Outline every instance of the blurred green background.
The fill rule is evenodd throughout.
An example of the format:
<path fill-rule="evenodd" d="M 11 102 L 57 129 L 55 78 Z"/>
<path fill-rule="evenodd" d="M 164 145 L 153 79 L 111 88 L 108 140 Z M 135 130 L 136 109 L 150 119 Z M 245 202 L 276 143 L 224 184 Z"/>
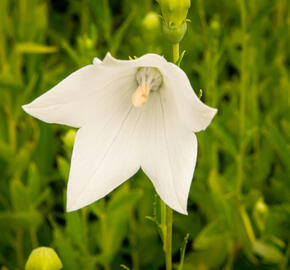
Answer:
<path fill-rule="evenodd" d="M 66 188 L 71 154 L 75 131 L 65 126 L 45 124 L 25 114 L 20 107 L 49 89 L 73 71 L 92 62 L 93 57 L 103 57 L 107 51 L 122 60 L 154 51 L 171 60 L 170 45 L 162 36 L 158 5 L 152 0 L 0 0 L 0 269 L 23 269 L 31 250 L 38 246 L 51 246 L 57 251 L 66 269 L 121 269 L 121 263 L 134 270 L 164 269 L 164 259 L 160 237 L 155 224 L 144 218 L 153 214 L 154 188 L 142 171 L 102 200 L 76 212 L 65 213 Z M 180 257 L 179 251 L 186 233 L 190 234 L 185 256 L 184 270 L 231 269 L 289 269 L 290 239 L 290 156 L 289 152 L 290 124 L 289 120 L 290 90 L 289 70 L 290 62 L 290 4 L 288 0 L 192 0 L 187 34 L 181 43 L 181 50 L 187 50 L 181 66 L 188 75 L 196 92 L 203 90 L 202 100 L 219 111 L 213 122 L 205 132 L 198 133 L 199 151 L 197 165 L 188 202 L 189 216 L 174 213 L 173 261 L 178 264 Z"/>

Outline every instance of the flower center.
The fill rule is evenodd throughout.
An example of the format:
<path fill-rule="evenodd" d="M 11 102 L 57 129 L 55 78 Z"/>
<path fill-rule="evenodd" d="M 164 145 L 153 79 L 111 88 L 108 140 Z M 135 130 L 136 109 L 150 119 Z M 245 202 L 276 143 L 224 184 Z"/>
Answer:
<path fill-rule="evenodd" d="M 132 96 L 132 102 L 135 107 L 140 107 L 144 105 L 147 101 L 149 96 L 150 90 L 155 91 L 159 90 L 160 86 L 162 85 L 163 79 L 162 75 L 158 69 L 157 68 L 149 67 L 142 67 L 140 68 L 139 68 L 136 74 L 136 78 L 138 85 L 138 87 Z"/>

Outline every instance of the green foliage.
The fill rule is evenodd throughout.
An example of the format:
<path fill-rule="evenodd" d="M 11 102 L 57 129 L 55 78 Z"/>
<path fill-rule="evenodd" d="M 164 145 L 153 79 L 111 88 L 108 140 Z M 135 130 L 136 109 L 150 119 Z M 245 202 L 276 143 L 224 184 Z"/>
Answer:
<path fill-rule="evenodd" d="M 158 224 L 161 231 L 157 232 L 156 225 L 145 218 L 153 213 L 154 189 L 145 175 L 141 171 L 129 181 L 100 201 L 73 213 L 65 213 L 66 187 L 75 130 L 62 126 L 45 124 L 25 114 L 20 107 L 49 89 L 77 68 L 92 62 L 93 57 L 103 57 L 108 50 L 119 58 L 128 59 L 129 55 L 138 57 L 145 53 L 154 52 L 171 59 L 171 48 L 162 34 L 160 23 L 156 22 L 156 13 L 161 14 L 158 4 L 150 0 L 84 0 L 80 1 L 58 0 L 0 0 L 0 7 L 0 240 L 0 266 L 4 269 L 23 269 L 31 251 L 38 246 L 51 246 L 57 251 L 65 269 L 164 269 L 164 260 L 162 250 L 162 216 L 153 215 L 153 221 Z M 207 131 L 198 133 L 199 149 L 198 160 L 188 203 L 189 217 L 174 213 L 174 227 L 173 250 L 176 269 L 190 270 L 219 269 L 288 269 L 290 250 L 290 191 L 289 184 L 290 162 L 289 147 L 290 131 L 289 95 L 290 91 L 289 68 L 290 56 L 289 13 L 290 6 L 288 0 L 235 0 L 197 0 L 191 2 L 187 32 L 180 46 L 187 53 L 178 62 L 188 75 L 198 95 L 202 93 L 201 99 L 211 106 L 219 109 L 217 116 Z M 150 12 L 154 12 L 153 28 L 147 16 Z M 189 238 L 183 239 L 188 232 Z"/>

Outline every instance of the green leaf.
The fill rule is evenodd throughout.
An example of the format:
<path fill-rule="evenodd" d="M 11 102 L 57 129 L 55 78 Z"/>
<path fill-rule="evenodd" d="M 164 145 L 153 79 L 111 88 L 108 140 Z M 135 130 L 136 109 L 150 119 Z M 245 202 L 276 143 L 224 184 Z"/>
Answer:
<path fill-rule="evenodd" d="M 279 157 L 284 164 L 288 172 L 290 172 L 290 164 L 289 145 L 285 137 L 284 136 L 276 126 L 269 119 L 268 124 L 268 129 L 263 131 L 267 137 L 269 142 L 269 146 L 273 148 L 276 152 Z"/>
<path fill-rule="evenodd" d="M 180 249 L 180 263 L 178 267 L 178 270 L 183 270 L 184 259 L 186 247 L 188 242 L 189 236 L 189 234 L 186 234 L 186 235 L 183 242 L 182 247 Z"/>
<path fill-rule="evenodd" d="M 129 190 L 126 186 L 122 185 L 124 186 L 114 193 L 110 201 L 106 210 L 106 214 L 104 218 L 104 223 L 106 234 L 106 243 L 103 243 L 104 247 L 105 255 L 109 262 L 113 259 L 114 256 L 121 246 L 121 244 L 126 235 L 130 214 L 134 205 L 142 194 L 140 190 Z"/>
<path fill-rule="evenodd" d="M 123 38 L 128 28 L 133 20 L 134 16 L 134 15 L 133 11 L 126 19 L 120 27 L 116 32 L 113 37 L 110 43 L 110 51 L 113 56 L 115 56 L 117 53 L 121 44 Z"/>
<path fill-rule="evenodd" d="M 176 63 L 177 66 L 181 66 L 180 65 L 184 56 L 186 52 L 187 51 L 183 50 L 180 55 L 178 61 Z"/>
<path fill-rule="evenodd" d="M 54 46 L 50 46 L 44 45 L 39 44 L 30 42 L 24 42 L 20 43 L 17 43 L 15 48 L 18 53 L 31 54 L 41 54 L 54 53 L 58 51 L 58 48 Z"/>
<path fill-rule="evenodd" d="M 283 262 L 284 258 L 284 257 L 280 250 L 274 246 L 270 244 L 266 243 L 261 240 L 256 240 L 253 245 L 254 251 L 257 255 L 261 256 L 265 262 L 270 263 L 279 263 Z"/>
<path fill-rule="evenodd" d="M 16 212 L 21 212 L 28 211 L 30 208 L 31 203 L 30 201 L 29 194 L 27 189 L 20 180 L 15 179 L 10 182 L 10 189 L 11 199 L 13 207 Z"/>
<path fill-rule="evenodd" d="M 0 227 L 8 229 L 12 228 L 17 229 L 21 228 L 26 229 L 36 228 L 41 224 L 42 220 L 42 215 L 39 213 L 33 210 L 32 210 L 28 212 L 12 212 L 4 211 L 0 212 Z"/>
<path fill-rule="evenodd" d="M 65 181 L 67 184 L 69 174 L 70 166 L 69 162 L 64 158 L 62 156 L 58 156 L 57 159 L 57 163 L 58 169 L 62 177 Z"/>
<path fill-rule="evenodd" d="M 106 41 L 108 42 L 111 40 L 112 28 L 112 16 L 110 7 L 109 2 L 108 0 L 102 0 L 98 1 L 90 1 L 90 3 L 92 7 L 92 9 L 95 13 L 95 18 L 100 26 L 101 26 L 101 29 Z"/>
<path fill-rule="evenodd" d="M 76 212 L 68 213 L 66 215 L 66 222 L 67 222 L 66 226 L 67 236 L 71 239 L 72 243 L 76 245 L 82 249 L 85 249 L 87 241 L 85 232 L 86 226 L 86 225 L 83 221 L 81 215 L 81 211 L 74 211 Z"/>
<path fill-rule="evenodd" d="M 31 163 L 29 164 L 28 173 L 28 189 L 30 198 L 32 202 L 35 202 L 40 194 L 41 181 L 39 173 L 35 163 Z"/>
<path fill-rule="evenodd" d="M 250 260 L 255 263 L 257 261 L 256 260 L 253 255 L 253 244 L 255 241 L 255 236 L 250 219 L 243 205 L 239 204 L 241 203 L 236 200 L 238 199 L 233 198 L 231 202 L 231 209 L 233 220 L 232 228 L 233 232 L 236 236 L 245 253 Z"/>
<path fill-rule="evenodd" d="M 222 240 L 227 238 L 227 233 L 223 225 L 219 220 L 215 220 L 209 224 L 199 233 L 194 242 L 194 247 L 197 249 L 207 249 L 214 245 L 217 241 L 222 241 Z"/>
<path fill-rule="evenodd" d="M 65 236 L 65 235 L 62 230 L 56 227 L 54 227 L 54 240 L 58 251 L 63 263 L 64 269 L 78 270 L 80 266 L 77 261 L 78 253 L 76 249 L 74 249 L 72 244 L 69 238 Z"/>
<path fill-rule="evenodd" d="M 126 270 L 130 270 L 130 268 L 123 264 L 121 264 L 120 267 Z"/>

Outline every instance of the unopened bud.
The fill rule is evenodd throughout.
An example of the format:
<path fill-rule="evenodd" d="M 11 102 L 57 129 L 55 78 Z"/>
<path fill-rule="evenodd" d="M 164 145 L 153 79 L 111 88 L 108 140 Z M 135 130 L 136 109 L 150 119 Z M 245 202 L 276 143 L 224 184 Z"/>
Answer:
<path fill-rule="evenodd" d="M 180 42 L 184 35 L 187 29 L 186 19 L 188 11 L 191 5 L 190 0 L 157 0 L 161 8 L 161 10 L 164 22 L 163 29 L 166 36 L 172 43 L 176 43 Z"/>
<path fill-rule="evenodd" d="M 149 12 L 144 18 L 142 21 L 142 24 L 145 29 L 149 31 L 152 31 L 160 29 L 160 17 L 157 13 L 153 12 Z"/>
<path fill-rule="evenodd" d="M 62 263 L 54 249 L 47 247 L 40 247 L 35 249 L 31 252 L 31 253 L 27 261 L 25 266 L 25 270 L 59 270 L 63 267 Z"/>
<path fill-rule="evenodd" d="M 71 149 L 73 148 L 75 136 L 76 136 L 76 130 L 72 129 L 69 129 L 63 137 L 64 138 L 62 138 L 65 145 L 67 147 Z"/>
<path fill-rule="evenodd" d="M 263 199 L 264 198 L 259 198 L 259 199 L 256 203 L 253 210 L 254 210 L 253 213 L 254 218 L 258 227 L 261 231 L 264 231 L 265 227 L 265 224 L 266 218 L 268 214 L 268 207 L 265 203 Z"/>

